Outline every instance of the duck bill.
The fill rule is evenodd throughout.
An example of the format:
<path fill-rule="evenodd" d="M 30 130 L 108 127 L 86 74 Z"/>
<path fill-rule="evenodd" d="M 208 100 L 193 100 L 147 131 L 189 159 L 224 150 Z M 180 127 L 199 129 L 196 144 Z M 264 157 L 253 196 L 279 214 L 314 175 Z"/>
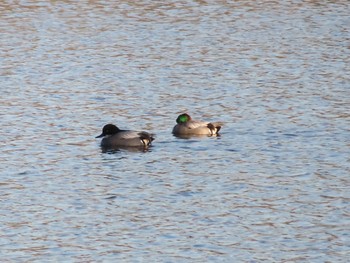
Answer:
<path fill-rule="evenodd" d="M 104 137 L 104 134 L 103 133 L 101 134 L 100 135 L 95 137 L 95 138 L 99 138 Z"/>

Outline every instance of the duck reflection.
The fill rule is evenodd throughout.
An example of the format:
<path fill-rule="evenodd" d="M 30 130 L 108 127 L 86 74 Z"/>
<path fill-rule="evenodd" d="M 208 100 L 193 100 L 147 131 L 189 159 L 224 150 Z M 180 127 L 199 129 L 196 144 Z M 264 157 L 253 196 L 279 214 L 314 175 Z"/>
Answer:
<path fill-rule="evenodd" d="M 188 139 L 186 140 L 190 139 L 201 138 L 216 137 L 220 137 L 220 134 L 207 135 L 203 134 L 173 134 L 173 136 L 181 139 Z"/>
<path fill-rule="evenodd" d="M 103 153 L 107 153 L 111 154 L 123 152 L 127 151 L 128 152 L 146 152 L 150 151 L 150 147 L 140 146 L 101 146 L 101 152 Z"/>

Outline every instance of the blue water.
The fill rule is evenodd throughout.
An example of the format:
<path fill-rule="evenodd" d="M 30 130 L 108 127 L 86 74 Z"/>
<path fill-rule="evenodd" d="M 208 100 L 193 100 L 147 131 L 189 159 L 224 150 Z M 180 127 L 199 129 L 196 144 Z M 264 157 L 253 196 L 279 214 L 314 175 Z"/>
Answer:
<path fill-rule="evenodd" d="M 88 3 L 64 1 L 7 1 L 0 4 L 0 91 L 0 146 L 0 255 L 3 262 L 301 262 L 347 262 L 350 249 L 349 189 L 350 185 L 350 65 L 349 2 L 282 1 L 263 3 L 252 1 L 236 1 L 232 3 L 180 2 L 162 3 L 153 1 L 129 2 L 92 1 Z M 113 123 L 124 129 L 145 130 L 156 134 L 156 139 L 148 152 L 124 150 L 104 153 L 96 137 L 106 123 Z M 225 122 L 219 137 L 180 139 L 171 134 L 177 115 L 183 112 L 189 112 L 194 119 Z"/>

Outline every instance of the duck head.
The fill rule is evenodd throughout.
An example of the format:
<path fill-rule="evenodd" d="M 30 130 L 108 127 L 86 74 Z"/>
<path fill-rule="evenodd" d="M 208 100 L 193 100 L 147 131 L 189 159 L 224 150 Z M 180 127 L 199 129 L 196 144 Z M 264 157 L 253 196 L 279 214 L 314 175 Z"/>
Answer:
<path fill-rule="evenodd" d="M 179 124 L 187 122 L 191 120 L 190 114 L 189 116 L 187 113 L 185 113 L 180 115 L 179 115 L 177 119 L 176 120 L 177 123 Z"/>
<path fill-rule="evenodd" d="M 99 136 L 96 136 L 96 138 L 100 138 L 106 136 L 115 134 L 119 132 L 121 130 L 118 127 L 112 124 L 108 124 L 103 127 L 102 132 Z"/>

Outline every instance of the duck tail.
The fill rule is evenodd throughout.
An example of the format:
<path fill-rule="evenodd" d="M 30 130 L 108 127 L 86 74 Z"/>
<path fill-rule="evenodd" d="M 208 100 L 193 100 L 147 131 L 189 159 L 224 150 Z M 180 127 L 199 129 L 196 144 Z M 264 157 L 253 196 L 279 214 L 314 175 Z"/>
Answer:
<path fill-rule="evenodd" d="M 141 132 L 140 134 L 140 138 L 143 143 L 145 146 L 149 146 L 154 139 L 154 135 L 152 134 L 147 133 L 145 132 Z"/>
<path fill-rule="evenodd" d="M 220 130 L 222 126 L 222 123 L 218 122 L 214 122 L 216 123 L 209 123 L 207 126 L 210 130 L 212 134 L 213 135 L 218 134 L 218 133 Z"/>

